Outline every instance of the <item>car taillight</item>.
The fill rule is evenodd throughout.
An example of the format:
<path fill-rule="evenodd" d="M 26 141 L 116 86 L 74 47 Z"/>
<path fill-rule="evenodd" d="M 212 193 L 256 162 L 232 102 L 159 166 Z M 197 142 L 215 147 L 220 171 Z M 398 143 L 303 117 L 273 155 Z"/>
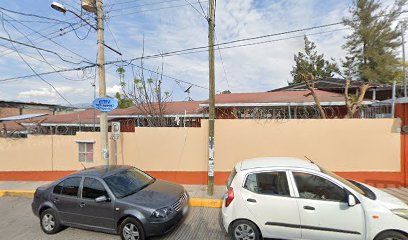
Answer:
<path fill-rule="evenodd" d="M 228 207 L 233 200 L 234 198 L 234 191 L 232 187 L 229 187 L 227 193 L 227 197 L 225 202 L 225 206 Z"/>

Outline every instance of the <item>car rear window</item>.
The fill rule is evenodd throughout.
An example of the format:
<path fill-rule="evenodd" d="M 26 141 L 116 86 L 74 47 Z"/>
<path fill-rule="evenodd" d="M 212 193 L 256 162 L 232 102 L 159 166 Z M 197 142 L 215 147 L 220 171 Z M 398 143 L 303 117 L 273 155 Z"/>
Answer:
<path fill-rule="evenodd" d="M 289 186 L 288 185 L 287 176 L 285 172 L 262 172 L 256 173 L 249 174 L 245 182 L 244 188 L 250 191 L 258 194 L 271 195 L 286 196 L 290 196 Z"/>
<path fill-rule="evenodd" d="M 54 187 L 53 192 L 53 193 L 58 194 L 70 196 L 78 196 L 78 192 L 80 183 L 82 178 L 80 177 L 74 177 L 66 179 Z"/>

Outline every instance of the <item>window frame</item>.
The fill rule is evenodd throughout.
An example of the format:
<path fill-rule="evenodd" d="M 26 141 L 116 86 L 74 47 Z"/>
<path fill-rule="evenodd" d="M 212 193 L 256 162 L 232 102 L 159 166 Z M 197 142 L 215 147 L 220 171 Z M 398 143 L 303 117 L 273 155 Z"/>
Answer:
<path fill-rule="evenodd" d="M 290 176 L 295 193 L 295 197 L 301 199 L 317 201 L 330 202 L 343 203 L 347 203 L 347 197 L 347 196 L 351 194 L 351 195 L 355 196 L 355 194 L 353 194 L 345 187 L 335 181 L 328 176 L 322 173 L 300 169 L 299 170 L 295 169 L 297 170 L 290 170 Z M 304 198 L 300 197 L 296 182 L 293 173 L 303 173 L 313 175 L 324 179 L 330 182 L 335 185 L 341 189 L 345 192 L 346 198 L 342 201 L 333 200 L 329 199 L 316 199 Z"/>
<path fill-rule="evenodd" d="M 78 145 L 78 162 L 83 163 L 94 163 L 94 149 L 95 141 L 76 141 L 76 142 Z M 92 144 L 92 151 L 88 151 L 88 144 Z M 92 159 L 90 160 L 88 160 L 88 154 L 89 154 L 92 153 Z M 84 144 L 84 150 L 82 153 L 81 150 L 81 144 Z M 81 161 L 81 155 L 83 155 L 83 161 Z"/>
<path fill-rule="evenodd" d="M 63 197 L 74 198 L 80 198 L 80 194 L 82 193 L 82 189 L 83 177 L 81 176 L 72 176 L 65 178 L 60 181 L 53 187 L 52 194 L 58 195 Z M 54 193 L 54 190 L 57 185 L 61 184 L 67 180 L 72 178 L 79 178 L 80 180 L 78 187 L 78 191 L 76 196 L 69 195 L 63 194 L 62 193 L 63 188 L 64 190 L 64 185 L 62 185 L 61 191 L 58 193 Z"/>
<path fill-rule="evenodd" d="M 266 170 L 261 170 L 251 171 L 247 172 L 244 177 L 241 186 L 241 188 L 246 190 L 247 191 L 253 193 L 251 194 L 263 195 L 261 196 L 278 197 L 291 198 L 295 197 L 295 192 L 293 186 L 293 185 L 289 176 L 290 171 L 286 169 L 264 169 Z M 246 182 L 249 175 L 261 173 L 273 173 L 275 172 L 283 172 L 286 174 L 287 182 L 289 190 L 289 196 L 281 195 L 266 194 L 258 193 L 251 191 L 246 188 L 245 187 Z"/>
<path fill-rule="evenodd" d="M 83 189 L 86 178 L 87 178 L 98 181 L 104 188 L 107 195 L 106 196 L 107 198 L 111 198 L 108 188 L 105 184 L 104 181 L 103 181 L 100 179 L 88 176 L 84 176 L 81 183 L 80 192 L 80 198 L 83 199 L 93 201 L 96 199 L 88 198 L 83 197 Z"/>

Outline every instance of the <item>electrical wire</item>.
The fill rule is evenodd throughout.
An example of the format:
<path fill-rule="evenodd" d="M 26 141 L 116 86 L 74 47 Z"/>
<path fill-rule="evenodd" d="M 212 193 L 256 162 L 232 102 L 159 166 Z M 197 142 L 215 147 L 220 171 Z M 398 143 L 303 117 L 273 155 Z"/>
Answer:
<path fill-rule="evenodd" d="M 119 14 L 110 16 L 110 18 L 112 18 L 122 16 L 132 15 L 134 14 L 147 12 L 154 11 L 162 10 L 167 9 L 178 8 L 183 7 L 190 6 L 189 4 L 185 4 L 183 5 L 177 5 L 165 7 L 152 9 L 138 11 L 126 13 Z M 204 1 L 202 2 L 206 2 L 208 1 Z M 195 4 L 197 3 L 193 3 L 191 4 Z"/>
<path fill-rule="evenodd" d="M 54 65 L 47 61 L 45 57 L 43 55 L 39 50 L 36 50 L 43 60 L 42 62 L 46 63 L 47 64 L 55 71 L 57 71 L 57 70 Z M 30 38 L 25 35 L 27 34 L 25 34 L 21 31 L 15 26 L 12 23 L 8 22 L 14 29 L 22 35 L 25 36 L 28 41 L 32 44 L 34 44 L 33 43 Z M 69 81 L 84 81 L 84 79 L 80 80 L 69 78 L 65 76 L 60 73 L 58 73 L 60 76 Z M 7 21 L 3 16 L 2 21 Z M 57 66 L 57 68 L 62 69 L 62 67 Z M 85 82 L 87 80 L 86 78 Z M 35 59 L 38 60 L 40 59 Z"/>
<path fill-rule="evenodd" d="M 109 11 L 111 12 L 112 11 L 117 11 L 128 10 L 130 9 L 143 7 L 147 6 L 163 4 L 163 3 L 176 2 L 185 1 L 183 0 L 167 0 L 165 1 L 153 2 L 139 5 L 123 7 L 124 8 L 115 8 L 117 9 L 113 8 Z"/>
<path fill-rule="evenodd" d="M 19 56 L 28 67 L 34 72 L 37 77 L 41 79 L 41 80 L 47 84 L 64 100 L 71 106 L 72 106 L 71 102 L 66 99 L 55 87 L 54 85 L 49 82 L 39 75 L 38 74 L 28 62 L 26 61 L 15 47 L 13 42 L 12 41 L 12 45 L 15 49 L 15 50 Z M 11 38 L 11 37 L 4 24 L 3 18 L 4 20 L 3 14 L 2 16 L 2 26 L 9 38 L 10 40 Z"/>
<path fill-rule="evenodd" d="M 87 61 L 87 62 L 91 62 L 92 61 L 83 56 L 73 51 L 62 45 L 50 38 L 46 36 L 32 28 L 23 23 L 19 22 L 19 24 L 32 31 L 55 44 L 60 47 L 77 56 Z M 28 40 L 29 40 L 32 45 L 35 45 L 27 35 L 23 33 L 12 24 L 9 22 L 10 26 L 11 25 L 21 34 Z M 7 17 L 12 19 L 13 20 L 17 20 L 6 14 L 4 13 Z M 9 21 L 9 20 L 4 19 L 4 20 Z"/>
<path fill-rule="evenodd" d="M 70 24 L 69 22 L 53 18 L 42 16 L 34 14 L 29 13 L 25 13 L 13 10 L 7 9 L 3 7 L 0 7 L 1 10 L 16 14 L 26 16 L 39 18 L 61 23 Z"/>

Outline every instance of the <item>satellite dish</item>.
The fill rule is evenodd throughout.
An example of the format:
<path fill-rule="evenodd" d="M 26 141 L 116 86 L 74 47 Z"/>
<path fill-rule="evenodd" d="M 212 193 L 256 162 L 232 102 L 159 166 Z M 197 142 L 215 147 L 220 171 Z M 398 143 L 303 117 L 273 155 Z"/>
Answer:
<path fill-rule="evenodd" d="M 193 100 L 190 95 L 192 93 L 190 91 L 193 85 L 191 85 L 191 86 L 187 88 L 184 92 L 188 94 L 188 95 L 186 99 L 188 101 L 193 101 Z"/>

